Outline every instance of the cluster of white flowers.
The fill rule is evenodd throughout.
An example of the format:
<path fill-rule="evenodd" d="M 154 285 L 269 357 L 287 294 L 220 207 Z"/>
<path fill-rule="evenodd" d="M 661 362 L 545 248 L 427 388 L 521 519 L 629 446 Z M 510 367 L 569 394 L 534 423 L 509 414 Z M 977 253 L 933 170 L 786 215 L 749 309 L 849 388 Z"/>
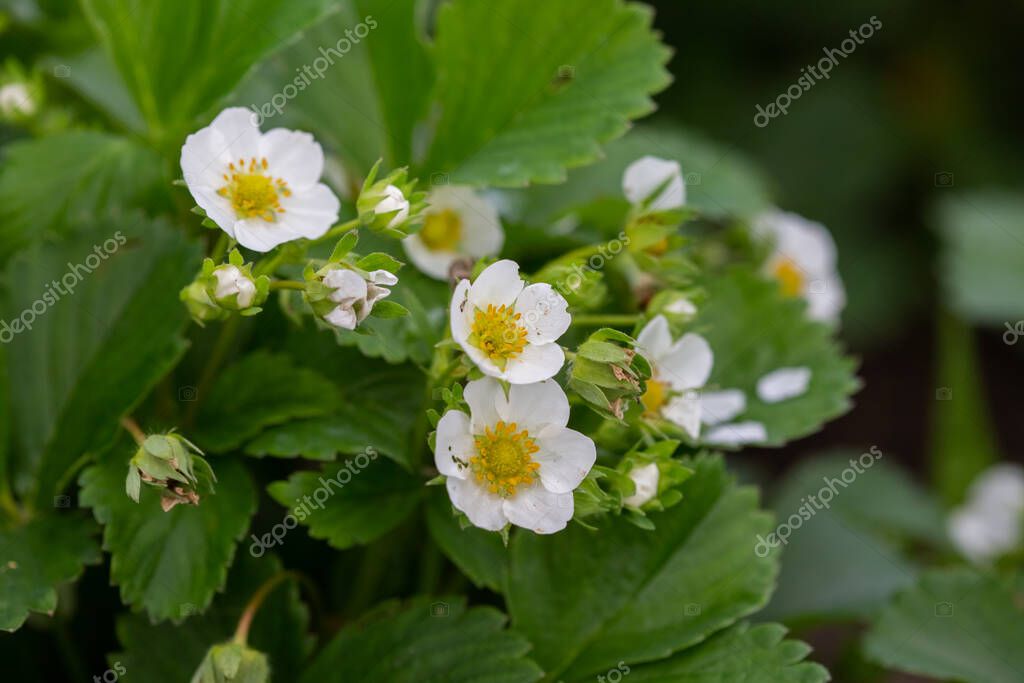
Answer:
<path fill-rule="evenodd" d="M 953 511 L 948 522 L 948 532 L 955 545 L 969 559 L 978 564 L 986 564 L 1024 545 L 1024 469 L 1020 465 L 1005 463 L 993 466 L 981 474 L 971 485 L 965 503 Z"/>

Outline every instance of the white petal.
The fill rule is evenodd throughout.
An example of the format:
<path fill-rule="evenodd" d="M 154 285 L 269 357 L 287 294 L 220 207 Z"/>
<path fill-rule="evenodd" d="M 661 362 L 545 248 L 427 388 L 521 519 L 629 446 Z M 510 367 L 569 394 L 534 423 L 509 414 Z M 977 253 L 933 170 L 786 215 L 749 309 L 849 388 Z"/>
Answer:
<path fill-rule="evenodd" d="M 752 443 L 763 442 L 768 438 L 764 425 L 759 422 L 749 421 L 719 425 L 711 429 L 705 434 L 703 441 L 709 444 L 727 446 L 737 446 Z"/>
<path fill-rule="evenodd" d="M 533 531 L 539 534 L 548 534 L 563 530 L 573 515 L 574 506 L 573 493 L 552 493 L 539 484 L 527 489 L 521 490 L 512 498 L 505 500 L 503 506 L 505 515 L 513 524 Z"/>
<path fill-rule="evenodd" d="M 1024 512 L 1024 467 L 1013 463 L 1000 463 L 990 467 L 980 474 L 971 485 L 968 494 L 971 504 L 981 509 L 1005 509 L 1014 512 Z"/>
<path fill-rule="evenodd" d="M 812 319 L 830 323 L 838 322 L 846 301 L 845 289 L 842 282 L 836 273 L 832 272 L 819 279 L 813 279 L 807 283 L 804 297 L 808 304 L 808 314 Z"/>
<path fill-rule="evenodd" d="M 468 299 L 471 286 L 469 279 L 463 279 L 455 287 L 450 306 L 450 322 L 453 339 L 465 347 L 465 342 L 471 332 L 472 306 Z"/>
<path fill-rule="evenodd" d="M 656 463 L 651 463 L 639 467 L 635 467 L 628 473 L 635 486 L 635 493 L 623 499 L 623 503 L 639 508 L 655 497 L 658 491 L 658 485 L 660 477 L 660 471 Z"/>
<path fill-rule="evenodd" d="M 451 477 L 446 480 L 446 486 L 453 506 L 464 513 L 475 526 L 492 531 L 497 531 L 503 528 L 509 521 L 503 511 L 503 499 L 480 486 L 471 478 L 461 479 Z"/>
<path fill-rule="evenodd" d="M 377 269 L 379 270 L 370 271 L 367 275 L 368 282 L 374 285 L 389 287 L 396 285 L 399 280 L 395 274 L 389 271 L 382 269 Z"/>
<path fill-rule="evenodd" d="M 752 221 L 752 230 L 758 235 L 773 242 L 776 254 L 789 258 L 803 270 L 812 279 L 835 271 L 836 251 L 834 240 L 825 226 L 819 223 L 808 220 L 794 213 L 772 210 L 759 215 Z"/>
<path fill-rule="evenodd" d="M 216 297 L 220 299 L 237 294 L 236 301 L 239 307 L 248 307 L 254 299 L 256 291 L 255 284 L 248 278 L 234 265 L 225 265 L 214 270 L 213 274 L 217 280 L 215 291 Z"/>
<path fill-rule="evenodd" d="M 707 341 L 700 335 L 693 333 L 688 333 L 674 343 L 667 353 L 658 360 L 657 369 L 659 378 L 667 382 L 678 391 L 702 387 L 707 381 L 713 367 L 713 354 Z"/>
<path fill-rule="evenodd" d="M 450 210 L 458 214 L 462 227 L 462 234 L 456 251 L 477 258 L 498 254 L 505 238 L 497 209 L 493 204 L 470 188 L 463 186 L 441 186 L 431 192 L 428 201 L 431 213 Z"/>
<path fill-rule="evenodd" d="M 969 505 L 958 508 L 951 514 L 947 524 L 948 533 L 955 546 L 967 557 L 977 564 L 986 564 L 1019 546 L 1021 539 L 1021 521 L 1019 516 L 993 515 Z"/>
<path fill-rule="evenodd" d="M 348 305 L 339 305 L 327 313 L 324 318 L 327 322 L 336 327 L 349 330 L 354 330 L 358 322 L 357 317 L 350 304 Z"/>
<path fill-rule="evenodd" d="M 702 409 L 699 392 L 691 390 L 681 395 L 671 398 L 661 411 L 662 417 L 684 429 L 692 438 L 696 439 L 700 432 Z"/>
<path fill-rule="evenodd" d="M 423 242 L 419 234 L 414 234 L 405 238 L 402 242 L 405 252 L 415 267 L 432 278 L 440 280 L 448 280 L 450 267 L 459 257 L 457 253 L 450 251 L 431 250 Z"/>
<path fill-rule="evenodd" d="M 181 149 L 180 162 L 184 180 L 195 198 L 195 187 L 207 187 L 212 192 L 225 184 L 223 175 L 230 160 L 221 134 L 211 127 L 207 127 L 188 135 Z"/>
<path fill-rule="evenodd" d="M 503 390 L 500 384 L 494 379 L 486 378 L 470 381 L 465 387 L 463 393 L 464 399 L 470 408 L 472 423 L 472 434 L 479 434 L 483 432 L 485 427 L 492 426 L 498 422 L 501 418 L 498 412 L 498 405 L 505 402 Z"/>
<path fill-rule="evenodd" d="M 260 252 L 266 252 L 283 243 L 304 237 L 303 235 L 294 230 L 288 223 L 280 221 L 269 222 L 259 218 L 251 218 L 236 221 L 234 226 L 235 238 L 241 246 Z"/>
<path fill-rule="evenodd" d="M 525 287 L 518 296 L 515 307 L 516 312 L 521 315 L 520 322 L 527 328 L 527 341 L 534 344 L 541 344 L 555 341 L 565 333 L 571 322 L 571 316 L 567 313 L 568 303 L 549 283 L 537 283 Z"/>
<path fill-rule="evenodd" d="M 475 454 L 474 441 L 470 432 L 470 418 L 462 411 L 450 410 L 444 414 L 437 424 L 435 447 L 435 464 L 439 472 L 446 476 L 464 479 L 467 475 L 466 468 L 455 462 L 456 458 L 464 463 L 468 463 L 470 458 Z"/>
<path fill-rule="evenodd" d="M 705 391 L 701 393 L 701 421 L 706 425 L 714 425 L 731 420 L 746 409 L 746 396 L 741 390 L 735 389 L 716 391 Z"/>
<path fill-rule="evenodd" d="M 260 142 L 261 136 L 256 120 L 256 114 L 248 109 L 240 107 L 226 108 L 211 122 L 210 127 L 220 135 L 220 139 L 215 142 L 229 161 L 237 161 L 241 159 L 249 160 L 260 155 Z"/>
<path fill-rule="evenodd" d="M 217 194 L 214 189 L 205 187 L 189 188 L 197 204 L 206 212 L 208 217 L 212 220 L 231 237 L 235 238 L 235 226 L 237 219 L 229 200 Z"/>
<path fill-rule="evenodd" d="M 322 148 L 309 133 L 278 128 L 267 132 L 260 139 L 260 157 L 265 157 L 268 162 L 268 174 L 274 177 L 283 179 L 293 191 L 302 190 L 318 182 L 324 168 L 324 156 Z"/>
<path fill-rule="evenodd" d="M 639 204 L 647 200 L 667 181 L 670 181 L 665 188 L 654 200 L 649 208 L 658 211 L 677 209 L 685 204 L 685 186 L 683 182 L 681 168 L 678 162 L 663 159 L 649 155 L 640 158 L 629 165 L 624 172 L 622 183 L 625 196 L 631 204 Z"/>
<path fill-rule="evenodd" d="M 355 302 L 365 299 L 367 295 L 367 284 L 364 278 L 350 269 L 344 268 L 335 268 L 323 276 L 323 284 L 333 290 L 329 295 L 330 300 L 347 305 L 351 305 Z"/>
<path fill-rule="evenodd" d="M 539 474 L 545 489 L 555 493 L 567 493 L 578 487 L 595 463 L 596 457 L 596 446 L 590 438 L 576 431 L 555 425 L 546 426 L 537 436 L 535 440 L 540 449 L 533 457 L 540 465 Z"/>
<path fill-rule="evenodd" d="M 687 315 L 691 316 L 697 314 L 697 308 L 692 302 L 685 298 L 679 298 L 666 305 L 664 310 L 677 315 Z"/>
<path fill-rule="evenodd" d="M 671 333 L 667 319 L 662 315 L 658 315 L 649 321 L 641 330 L 637 337 L 638 346 L 641 353 L 651 364 L 656 364 L 663 355 L 667 353 L 672 344 Z"/>
<path fill-rule="evenodd" d="M 388 227 L 394 227 L 405 221 L 409 214 L 410 210 L 410 204 L 400 189 L 392 184 L 385 187 L 385 197 L 375 206 L 374 210 L 375 214 L 389 214 L 397 211 L 388 223 Z"/>
<path fill-rule="evenodd" d="M 502 378 L 513 384 L 527 384 L 541 381 L 553 377 L 561 368 L 564 362 L 564 352 L 556 342 L 542 345 L 528 344 L 518 356 L 507 361 L 505 369 L 502 373 Z"/>
<path fill-rule="evenodd" d="M 516 300 L 525 285 L 519 276 L 519 265 L 512 260 L 500 260 L 484 269 L 473 283 L 469 295 L 470 303 L 478 308 L 486 309 L 489 304 L 497 306 L 504 305 L 511 306 Z"/>
<path fill-rule="evenodd" d="M 277 215 L 277 220 L 288 224 L 293 231 L 307 239 L 315 239 L 320 237 L 337 222 L 340 208 L 340 201 L 330 188 L 320 182 L 303 190 L 295 191 L 291 197 L 285 198 L 282 204 L 285 211 Z"/>
<path fill-rule="evenodd" d="M 498 367 L 481 349 L 466 342 L 461 342 L 460 345 L 464 351 L 481 371 L 487 376 L 502 379 L 506 379 L 507 372 Z"/>
<path fill-rule="evenodd" d="M 811 379 L 811 370 L 806 367 L 784 367 L 770 372 L 759 379 L 756 386 L 757 395 L 764 403 L 775 403 L 804 394 L 807 390 Z"/>
<path fill-rule="evenodd" d="M 508 423 L 515 423 L 532 434 L 539 432 L 544 426 L 551 425 L 566 427 L 570 413 L 570 407 L 566 394 L 557 382 L 551 379 L 529 384 L 516 384 L 510 388 L 507 401 L 502 394 L 497 403 L 498 413 L 501 419 Z"/>

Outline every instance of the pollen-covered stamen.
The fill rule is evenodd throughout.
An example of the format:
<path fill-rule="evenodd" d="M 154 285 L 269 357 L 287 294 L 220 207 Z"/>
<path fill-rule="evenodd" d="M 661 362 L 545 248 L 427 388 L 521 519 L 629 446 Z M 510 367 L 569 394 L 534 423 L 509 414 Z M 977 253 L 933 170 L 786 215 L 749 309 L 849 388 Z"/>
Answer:
<path fill-rule="evenodd" d="M 250 218 L 257 217 L 270 222 L 275 221 L 277 214 L 286 212 L 281 205 L 281 198 L 291 196 L 291 190 L 283 179 L 273 177 L 267 174 L 269 164 L 266 158 L 258 159 L 254 157 L 247 162 L 243 159 L 229 164 L 227 173 L 221 174 L 226 184 L 216 191 L 219 195 L 228 199 L 239 218 Z"/>
<path fill-rule="evenodd" d="M 772 268 L 772 273 L 780 283 L 783 293 L 787 296 L 798 296 L 802 294 L 805 288 L 805 278 L 803 272 L 795 262 L 791 258 L 783 256 L 778 259 Z"/>
<path fill-rule="evenodd" d="M 516 312 L 512 306 L 503 305 L 495 307 L 492 303 L 485 309 L 476 309 L 470 335 L 469 341 L 487 355 L 489 359 L 502 368 L 508 360 L 517 357 L 527 345 L 527 329 L 521 323 L 521 314 Z"/>
<path fill-rule="evenodd" d="M 462 220 L 458 213 L 450 209 L 443 210 L 427 214 L 422 228 L 419 234 L 424 245 L 428 248 L 435 251 L 451 251 L 459 244 L 462 234 Z"/>
<path fill-rule="evenodd" d="M 516 423 L 507 423 L 499 421 L 492 427 L 485 428 L 484 433 L 474 437 L 476 454 L 470 458 L 470 467 L 480 485 L 486 486 L 491 493 L 505 498 L 512 497 L 519 487 L 533 483 L 537 478 L 540 465 L 530 457 L 540 449 L 525 430 L 519 430 Z"/>

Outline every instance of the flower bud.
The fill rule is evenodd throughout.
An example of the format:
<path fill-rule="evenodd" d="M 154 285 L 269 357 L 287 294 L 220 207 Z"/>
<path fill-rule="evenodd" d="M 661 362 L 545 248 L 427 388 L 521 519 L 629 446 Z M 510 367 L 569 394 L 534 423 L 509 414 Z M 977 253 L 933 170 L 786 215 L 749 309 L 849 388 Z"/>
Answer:
<path fill-rule="evenodd" d="M 407 169 L 403 168 L 394 171 L 378 181 L 376 176 L 380 163 L 379 161 L 368 174 L 357 201 L 357 210 L 362 223 L 374 230 L 399 239 L 405 238 L 422 219 L 422 213 L 426 207 L 425 198 L 427 193 L 415 191 L 416 181 L 407 179 Z"/>
<path fill-rule="evenodd" d="M 245 316 L 255 315 L 261 311 L 260 307 L 266 300 L 269 294 L 270 278 L 266 276 L 254 277 L 252 273 L 252 264 L 245 264 L 241 253 L 236 249 L 229 254 L 228 263 L 218 265 L 210 258 L 205 259 L 200 272 L 195 281 L 183 289 L 180 296 L 197 322 L 227 318 L 233 312 L 238 312 Z"/>
<path fill-rule="evenodd" d="M 202 662 L 191 679 L 191 683 L 266 683 L 269 679 L 269 666 L 266 655 L 239 642 L 228 642 L 212 646 L 208 651 Z"/>
<path fill-rule="evenodd" d="M 352 330 L 372 312 L 375 303 L 390 295 L 390 287 L 398 283 L 398 278 L 391 272 L 381 269 L 364 273 L 340 264 L 330 264 L 316 273 L 307 275 L 306 298 L 316 314 L 333 326 L 341 329 Z"/>
<path fill-rule="evenodd" d="M 161 505 L 165 512 L 180 503 L 198 505 L 200 500 L 200 493 L 212 493 L 215 475 L 197 447 L 182 436 L 174 433 L 150 435 L 144 440 L 130 461 L 126 484 L 126 494 L 138 503 L 143 482 L 160 490 Z"/>
<path fill-rule="evenodd" d="M 200 325 L 208 321 L 219 320 L 226 318 L 230 315 L 228 311 L 216 305 L 207 293 L 207 289 L 202 282 L 195 280 L 181 290 L 179 297 L 185 305 L 194 321 Z"/>
<path fill-rule="evenodd" d="M 642 395 L 644 383 L 650 376 L 651 370 L 647 361 L 635 351 L 635 340 L 620 331 L 604 328 L 594 333 L 577 349 L 575 358 L 572 362 L 569 386 L 588 402 L 591 408 L 603 416 L 621 420 L 627 409 Z"/>

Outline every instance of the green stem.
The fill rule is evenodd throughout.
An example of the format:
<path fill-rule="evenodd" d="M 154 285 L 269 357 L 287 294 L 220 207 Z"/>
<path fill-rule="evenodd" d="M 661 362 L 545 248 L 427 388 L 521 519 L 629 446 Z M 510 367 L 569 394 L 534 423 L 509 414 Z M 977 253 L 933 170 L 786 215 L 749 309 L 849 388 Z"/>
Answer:
<path fill-rule="evenodd" d="M 239 620 L 233 639 L 235 643 L 246 645 L 249 631 L 253 620 L 257 612 L 266 598 L 276 586 L 287 579 L 292 578 L 300 581 L 302 577 L 296 572 L 290 571 L 281 571 L 268 579 L 261 585 L 249 600 Z"/>
<path fill-rule="evenodd" d="M 270 283 L 270 290 L 279 290 L 283 289 L 294 290 L 305 290 L 305 283 L 292 280 L 276 280 Z"/>
<path fill-rule="evenodd" d="M 223 258 L 229 247 L 229 243 L 230 239 L 227 233 L 221 232 L 211 251 L 209 256 L 215 263 L 219 263 Z"/>
<path fill-rule="evenodd" d="M 137 445 L 142 445 L 146 438 L 146 434 L 132 417 L 128 416 L 124 416 L 120 421 L 121 425 L 134 439 Z"/>
<path fill-rule="evenodd" d="M 237 316 L 233 316 L 224 324 L 204 367 L 196 389 L 196 400 L 191 403 L 186 413 L 185 422 L 191 424 L 216 374 L 227 355 L 235 339 L 240 324 L 241 318 Z"/>
<path fill-rule="evenodd" d="M 320 237 L 309 241 L 309 246 L 321 244 L 332 240 L 338 238 L 348 232 L 359 227 L 360 221 L 358 217 L 351 220 L 333 227 Z"/>
<path fill-rule="evenodd" d="M 635 325 L 642 317 L 638 314 L 580 314 L 572 317 L 572 326 L 588 326 L 599 327 L 603 326 L 620 327 Z"/>

